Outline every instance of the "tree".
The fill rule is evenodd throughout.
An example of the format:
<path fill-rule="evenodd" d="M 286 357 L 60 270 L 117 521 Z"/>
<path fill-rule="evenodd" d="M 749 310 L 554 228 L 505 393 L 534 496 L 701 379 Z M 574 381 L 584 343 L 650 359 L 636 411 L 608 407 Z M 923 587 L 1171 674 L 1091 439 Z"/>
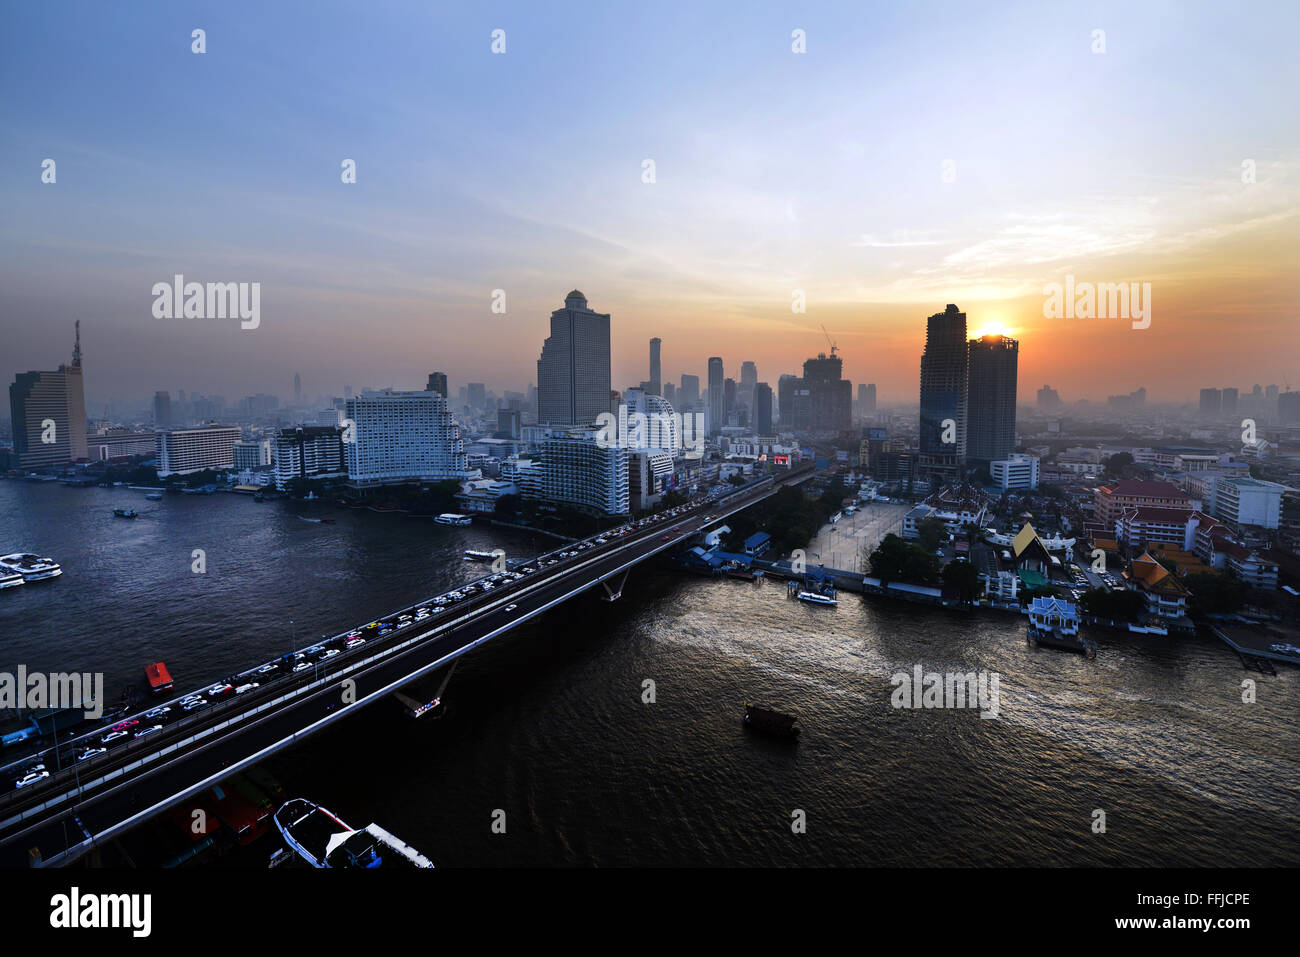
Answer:
<path fill-rule="evenodd" d="M 1120 452 L 1109 457 L 1103 461 L 1104 472 L 1108 476 L 1118 478 L 1126 477 L 1132 474 L 1134 462 L 1133 456 L 1127 452 Z"/>
<path fill-rule="evenodd" d="M 1203 573 L 1187 575 L 1183 581 L 1192 594 L 1192 603 L 1196 610 L 1204 614 L 1224 614 L 1236 611 L 1245 603 L 1251 590 L 1246 583 L 1232 576 Z"/>
<path fill-rule="evenodd" d="M 943 568 L 941 577 L 944 584 L 955 588 L 958 592 L 960 600 L 967 603 L 974 601 L 979 595 L 981 588 L 978 569 L 969 561 L 965 560 L 955 560 Z"/>
<path fill-rule="evenodd" d="M 868 561 L 872 575 L 880 579 L 883 586 L 898 581 L 920 584 L 935 582 L 939 576 L 939 560 L 930 552 L 917 546 L 909 544 L 894 534 L 888 534 L 871 554 Z"/>
<path fill-rule="evenodd" d="M 917 527 L 918 534 L 917 539 L 920 546 L 932 552 L 938 549 L 940 545 L 947 541 L 948 531 L 944 522 L 936 516 L 931 516 L 922 520 Z"/>

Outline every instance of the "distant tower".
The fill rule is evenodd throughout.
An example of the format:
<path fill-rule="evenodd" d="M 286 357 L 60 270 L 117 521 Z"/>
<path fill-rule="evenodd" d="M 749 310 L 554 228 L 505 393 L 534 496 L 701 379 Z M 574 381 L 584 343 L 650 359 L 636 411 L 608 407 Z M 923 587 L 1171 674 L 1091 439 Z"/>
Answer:
<path fill-rule="evenodd" d="M 75 336 L 72 362 L 72 366 L 76 368 L 81 368 L 81 353 L 79 329 L 80 325 L 79 319 L 75 323 Z"/>
<path fill-rule="evenodd" d="M 447 376 L 444 372 L 434 372 L 429 375 L 426 387 L 426 391 L 435 392 L 442 395 L 445 398 L 449 398 Z"/>
<path fill-rule="evenodd" d="M 610 316 L 592 311 L 584 294 L 575 289 L 566 296 L 563 308 L 553 311 L 550 318 L 550 334 L 544 342 L 538 362 L 538 423 L 558 426 L 587 426 L 593 424 L 599 415 L 611 411 L 610 362 Z"/>
<path fill-rule="evenodd" d="M 919 437 L 920 467 L 923 472 L 950 479 L 961 477 L 966 453 L 966 428 L 969 348 L 966 333 L 966 315 L 953 304 L 948 304 L 944 312 L 930 316 L 927 321 L 926 341 L 920 368 L 920 423 Z M 950 421 L 952 428 L 944 427 Z"/>
<path fill-rule="evenodd" d="M 660 361 L 661 353 L 661 339 L 657 337 L 650 339 L 650 363 L 649 390 L 652 395 L 662 395 L 661 365 Z"/>
<path fill-rule="evenodd" d="M 710 435 L 719 435 L 725 420 L 724 416 L 725 404 L 723 364 L 722 358 L 717 356 L 708 358 L 707 367 L 708 371 L 708 409 L 709 413 L 708 430 Z"/>
<path fill-rule="evenodd" d="M 999 335 L 987 335 L 969 342 L 967 425 L 967 458 L 985 463 L 1007 459 L 1015 449 L 1016 439 L 1015 431 L 1018 358 L 1018 341 Z"/>

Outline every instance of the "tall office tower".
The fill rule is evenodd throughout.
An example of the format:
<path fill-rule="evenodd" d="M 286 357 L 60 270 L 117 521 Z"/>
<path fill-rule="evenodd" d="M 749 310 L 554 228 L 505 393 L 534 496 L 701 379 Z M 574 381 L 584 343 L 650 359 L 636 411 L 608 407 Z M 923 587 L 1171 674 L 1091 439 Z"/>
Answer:
<path fill-rule="evenodd" d="M 663 382 L 663 397 L 671 404 L 676 398 L 676 390 L 674 384 L 671 382 Z"/>
<path fill-rule="evenodd" d="M 662 395 L 662 386 L 660 356 L 661 352 L 661 339 L 656 337 L 650 339 L 650 372 L 649 379 L 650 393 L 656 395 Z"/>
<path fill-rule="evenodd" d="M 1208 388 L 1200 390 L 1199 410 L 1203 413 L 1214 414 L 1220 413 L 1222 406 L 1222 394 L 1219 389 Z"/>
<path fill-rule="evenodd" d="M 1278 420 L 1281 424 L 1288 425 L 1300 424 L 1300 391 L 1289 391 L 1278 394 Z"/>
<path fill-rule="evenodd" d="M 1279 395 L 1279 387 L 1275 384 L 1271 384 L 1265 387 L 1265 400 L 1271 403 L 1276 401 Z"/>
<path fill-rule="evenodd" d="M 156 391 L 153 400 L 153 424 L 155 429 L 167 429 L 171 427 L 172 422 L 169 391 Z"/>
<path fill-rule="evenodd" d="M 1226 414 L 1232 414 L 1237 411 L 1238 399 L 1238 389 L 1229 387 L 1222 390 L 1222 412 Z"/>
<path fill-rule="evenodd" d="M 737 398 L 737 384 L 734 379 L 729 377 L 724 380 L 723 394 L 724 392 L 724 408 L 723 413 L 725 421 L 729 424 L 738 407 Z"/>
<path fill-rule="evenodd" d="M 757 434 L 761 436 L 769 436 L 773 434 L 773 394 L 770 385 L 764 382 L 756 382 L 754 388 L 754 397 L 753 420 Z"/>
<path fill-rule="evenodd" d="M 877 409 L 877 388 L 876 384 L 872 383 L 866 386 L 866 398 L 862 408 L 863 414 L 874 414 Z"/>
<path fill-rule="evenodd" d="M 301 401 L 301 379 L 299 374 L 295 372 L 294 379 L 294 388 L 295 404 L 300 403 Z"/>
<path fill-rule="evenodd" d="M 1147 391 L 1143 386 L 1129 394 L 1134 407 L 1141 407 L 1145 406 Z"/>
<path fill-rule="evenodd" d="M 725 389 L 724 382 L 723 361 L 721 357 L 709 357 L 708 362 L 708 429 L 710 435 L 719 435 L 725 420 Z"/>
<path fill-rule="evenodd" d="M 444 399 L 449 398 L 447 375 L 443 372 L 433 372 L 429 374 L 426 387 L 426 391 L 435 392 L 443 396 Z"/>
<path fill-rule="evenodd" d="M 926 343 L 921 361 L 920 380 L 920 471 L 942 479 L 959 479 L 962 475 L 966 450 L 966 411 L 969 350 L 966 335 L 966 315 L 953 304 L 948 304 L 944 312 L 930 316 L 927 321 Z"/>
<path fill-rule="evenodd" d="M 59 467 L 88 457 L 88 449 L 78 321 L 71 365 L 60 365 L 57 371 L 18 373 L 10 387 L 10 401 L 15 453 L 20 469 Z"/>
<path fill-rule="evenodd" d="M 742 362 L 739 389 L 739 400 L 745 408 L 751 410 L 751 419 L 752 421 L 753 393 L 757 380 L 756 363 L 748 360 Z"/>
<path fill-rule="evenodd" d="M 513 408 L 502 408 L 497 410 L 497 438 L 519 439 L 521 434 L 521 410 Z"/>
<path fill-rule="evenodd" d="M 783 427 L 790 428 L 794 427 L 795 394 L 801 387 L 800 377 L 790 374 L 782 374 L 779 379 L 777 392 L 778 418 Z"/>
<path fill-rule="evenodd" d="M 817 433 L 835 433 L 852 429 L 852 383 L 842 378 L 842 359 L 834 354 L 828 357 L 824 353 L 805 361 L 803 378 L 796 383 L 793 393 L 793 425 L 796 430 Z"/>
<path fill-rule="evenodd" d="M 357 487 L 407 482 L 473 478 L 479 474 L 469 469 L 465 450 L 458 426 L 452 418 L 445 397 L 433 392 L 382 391 L 366 391 L 347 402 L 346 416 L 353 421 L 353 441 L 345 443 L 346 465 L 349 483 Z"/>
<path fill-rule="evenodd" d="M 1062 404 L 1058 391 L 1045 384 L 1037 393 L 1037 407 L 1043 411 L 1051 411 L 1061 408 Z"/>
<path fill-rule="evenodd" d="M 610 332 L 610 316 L 590 310 L 583 292 L 572 290 L 566 298 L 564 307 L 551 313 L 550 337 L 545 340 L 538 362 L 538 423 L 559 427 L 593 425 L 600 414 L 611 411 Z"/>
<path fill-rule="evenodd" d="M 1015 433 L 1018 356 L 1018 341 L 999 335 L 988 335 L 969 341 L 968 390 L 967 421 L 968 425 L 967 454 L 970 459 L 986 463 L 1007 459 L 1015 449 L 1016 439 Z"/>
<path fill-rule="evenodd" d="M 486 402 L 486 388 L 484 383 L 474 383 L 472 382 L 467 384 L 467 404 L 473 408 L 482 408 Z"/>
<path fill-rule="evenodd" d="M 680 378 L 681 395 L 679 397 L 679 408 L 692 408 L 698 405 L 700 398 L 700 381 L 699 376 L 683 374 Z"/>

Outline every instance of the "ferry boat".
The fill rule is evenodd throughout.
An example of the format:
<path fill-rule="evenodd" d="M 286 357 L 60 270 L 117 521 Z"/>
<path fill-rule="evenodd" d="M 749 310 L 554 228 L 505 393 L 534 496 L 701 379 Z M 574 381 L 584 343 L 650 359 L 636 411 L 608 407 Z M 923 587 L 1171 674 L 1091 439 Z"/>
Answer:
<path fill-rule="evenodd" d="M 353 868 L 374 869 L 385 865 L 403 867 L 432 868 L 433 864 L 422 854 L 374 823 L 355 830 L 329 811 L 305 799 L 295 798 L 284 803 L 275 813 L 274 821 L 289 847 L 315 868 Z"/>
<path fill-rule="evenodd" d="M 161 492 L 150 492 L 146 494 L 145 498 L 149 500 L 155 500 L 153 501 L 161 500 L 163 496 Z"/>
<path fill-rule="evenodd" d="M 51 559 L 27 553 L 16 553 L 0 557 L 0 573 L 15 572 L 21 575 L 25 581 L 29 582 L 57 577 L 61 575 L 61 567 Z"/>
<path fill-rule="evenodd" d="M 1056 598 L 1040 596 L 1035 598 L 1029 608 L 1029 622 L 1027 632 L 1027 641 L 1030 645 L 1051 647 L 1081 653 L 1090 658 L 1095 657 L 1097 650 L 1096 643 L 1079 635 L 1080 614 L 1076 605 Z"/>
<path fill-rule="evenodd" d="M 0 567 L 0 589 L 15 587 L 24 584 L 24 578 L 19 572 Z"/>
<path fill-rule="evenodd" d="M 173 685 L 173 681 L 164 663 L 160 661 L 146 666 L 145 673 L 151 689 L 156 694 L 171 689 Z"/>
<path fill-rule="evenodd" d="M 463 555 L 464 560 L 470 561 L 487 562 L 491 562 L 499 556 L 499 552 L 470 549 L 466 549 Z"/>
<path fill-rule="evenodd" d="M 809 591 L 801 589 L 796 596 L 799 600 L 809 603 L 834 606 L 839 604 L 837 598 L 835 598 L 833 593 L 827 594 L 816 591 Z"/>
<path fill-rule="evenodd" d="M 797 718 L 747 703 L 743 704 L 745 709 L 744 725 L 755 730 L 783 737 L 794 738 L 800 734 L 800 729 L 794 726 Z"/>
<path fill-rule="evenodd" d="M 472 524 L 472 517 L 466 515 L 455 513 L 442 513 L 435 518 L 435 522 L 439 524 L 454 526 L 468 526 Z"/>
<path fill-rule="evenodd" d="M 113 509 L 113 515 L 120 518 L 133 519 L 139 515 L 131 508 L 128 507 L 124 508 L 121 507 Z"/>

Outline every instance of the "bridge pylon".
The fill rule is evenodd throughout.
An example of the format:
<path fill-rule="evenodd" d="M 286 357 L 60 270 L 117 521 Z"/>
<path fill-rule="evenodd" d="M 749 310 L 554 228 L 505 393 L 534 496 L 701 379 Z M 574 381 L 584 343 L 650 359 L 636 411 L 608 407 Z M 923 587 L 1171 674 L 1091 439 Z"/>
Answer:
<path fill-rule="evenodd" d="M 602 580 L 600 584 L 605 591 L 605 595 L 601 597 L 603 601 L 612 602 L 620 598 L 628 576 L 628 571 L 624 570 L 616 579 L 610 579 Z M 612 588 L 611 582 L 615 582 Z"/>

